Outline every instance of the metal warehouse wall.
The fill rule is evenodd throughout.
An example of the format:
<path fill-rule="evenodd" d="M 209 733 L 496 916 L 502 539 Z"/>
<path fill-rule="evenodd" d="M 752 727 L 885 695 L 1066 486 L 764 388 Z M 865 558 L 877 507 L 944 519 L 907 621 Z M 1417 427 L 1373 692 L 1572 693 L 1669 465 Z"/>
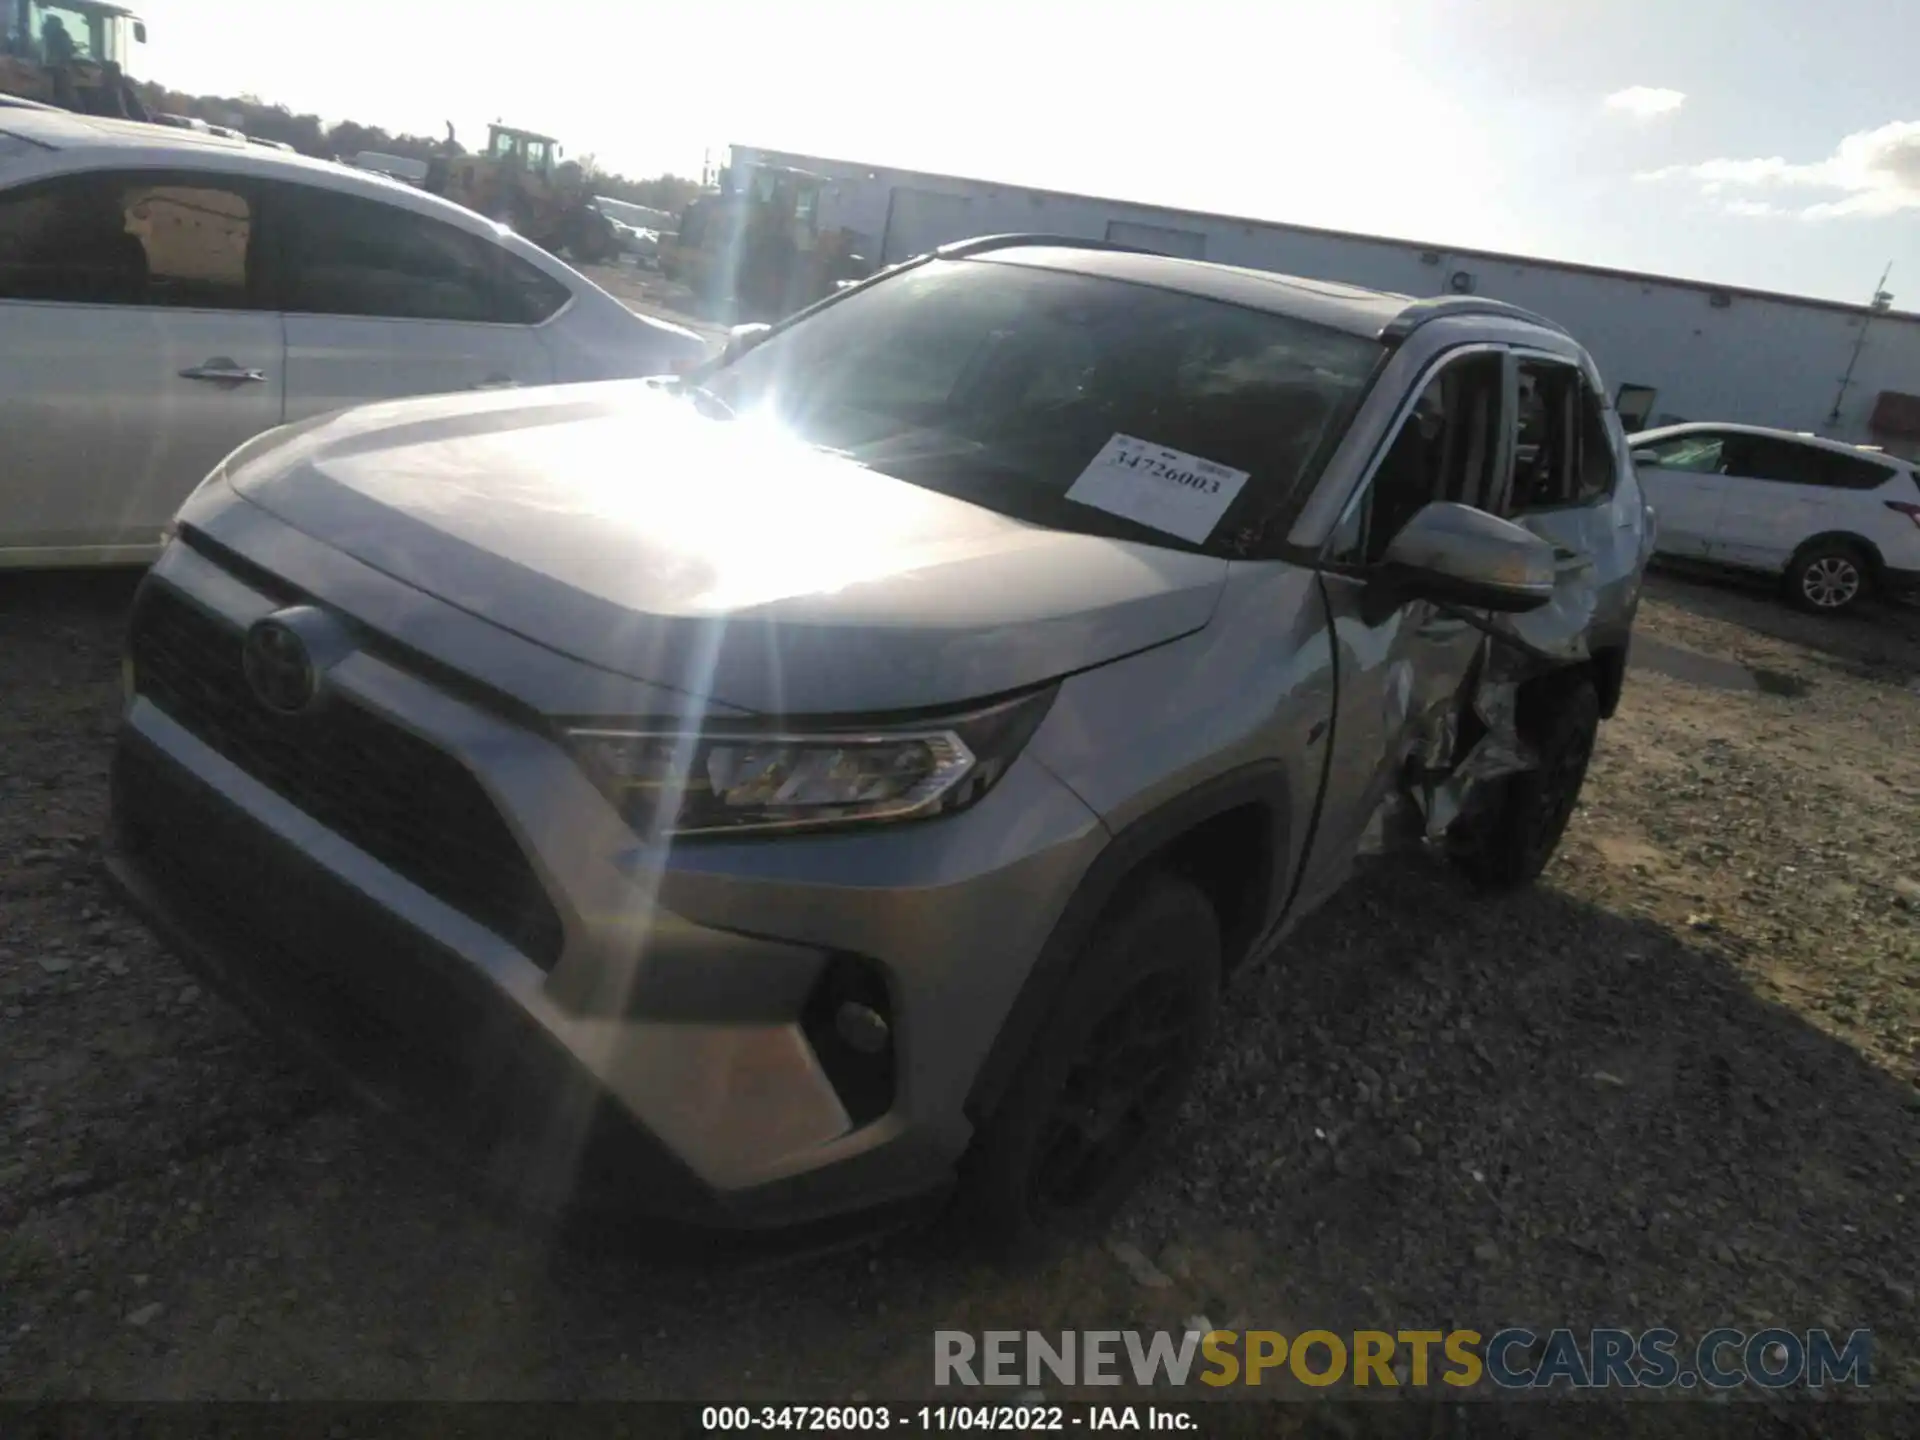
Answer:
<path fill-rule="evenodd" d="M 1591 350 L 1610 384 L 1650 385 L 1657 393 L 1650 423 L 1720 419 L 1813 432 L 1911 454 L 1916 448 L 1870 434 L 1866 421 L 1881 390 L 1920 393 L 1920 317 L 1896 313 L 1874 314 L 1837 422 L 1827 420 L 1867 313 L 1864 308 L 1714 289 L 1711 285 L 1590 271 L 1562 265 L 1170 210 L 737 146 L 735 163 L 766 162 L 803 168 L 835 181 L 822 201 L 822 224 L 846 227 L 865 237 L 871 253 L 889 261 L 971 235 L 1023 231 L 1120 240 L 1216 261 L 1420 296 L 1449 293 L 1463 271 L 1474 293 L 1520 304 L 1561 321 Z"/>

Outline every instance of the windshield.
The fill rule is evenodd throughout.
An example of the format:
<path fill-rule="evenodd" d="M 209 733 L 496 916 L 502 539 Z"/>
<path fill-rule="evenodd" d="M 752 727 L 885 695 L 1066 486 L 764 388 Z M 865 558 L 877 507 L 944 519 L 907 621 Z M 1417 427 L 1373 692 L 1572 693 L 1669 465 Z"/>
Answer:
<path fill-rule="evenodd" d="M 897 478 L 957 495 L 1014 517 L 1054 528 L 1235 554 L 1260 524 L 1305 491 L 1364 391 L 1382 348 L 1375 342 L 1288 317 L 1150 286 L 989 261 L 934 261 L 829 306 L 705 378 L 703 385 L 740 418 L 757 417 Z M 1165 512 L 1113 499 L 1141 475 L 1184 488 Z M 1118 466 L 1132 471 L 1108 483 Z"/>

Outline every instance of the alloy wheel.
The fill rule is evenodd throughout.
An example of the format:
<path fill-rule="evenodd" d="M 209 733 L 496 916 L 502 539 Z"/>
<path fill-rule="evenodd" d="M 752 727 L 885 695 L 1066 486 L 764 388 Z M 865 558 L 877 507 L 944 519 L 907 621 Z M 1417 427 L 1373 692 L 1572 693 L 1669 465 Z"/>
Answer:
<path fill-rule="evenodd" d="M 1036 1212 L 1071 1210 L 1095 1197 L 1150 1131 L 1162 1107 L 1175 1092 L 1195 1050 L 1198 1013 L 1193 992 L 1177 975 L 1162 973 L 1147 976 L 1124 993 L 1094 1027 L 1072 1065 L 1040 1135 L 1029 1190 Z"/>
<path fill-rule="evenodd" d="M 1825 610 L 1840 609 L 1853 601 L 1860 591 L 1863 577 L 1857 564 L 1844 556 L 1823 556 L 1807 566 L 1801 577 L 1801 592 L 1812 606 Z"/>

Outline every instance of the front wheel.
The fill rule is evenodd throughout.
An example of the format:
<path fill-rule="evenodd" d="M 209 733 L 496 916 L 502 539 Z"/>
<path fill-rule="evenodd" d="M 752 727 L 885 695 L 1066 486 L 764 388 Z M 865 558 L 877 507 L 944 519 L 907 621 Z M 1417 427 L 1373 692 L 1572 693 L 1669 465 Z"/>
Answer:
<path fill-rule="evenodd" d="M 1853 610 L 1864 600 L 1870 587 L 1868 562 L 1858 548 L 1843 541 L 1812 545 L 1794 557 L 1787 569 L 1785 582 L 1788 599 L 1799 608 L 1818 614 L 1837 615 Z"/>
<path fill-rule="evenodd" d="M 1598 732 L 1600 709 L 1597 690 L 1591 678 L 1581 675 L 1571 680 L 1538 682 L 1538 688 L 1522 694 L 1518 720 L 1522 736 L 1533 744 L 1539 756 L 1539 766 L 1495 782 L 1487 794 L 1474 797 L 1468 809 L 1448 830 L 1447 851 L 1455 863 L 1478 884 L 1497 889 L 1518 888 L 1537 878 L 1551 858 L 1569 822 L 1582 787 Z"/>
<path fill-rule="evenodd" d="M 962 1180 L 962 1211 L 996 1246 L 1033 1252 L 1053 1240 L 1103 1225 L 1134 1184 L 1174 1121 L 1209 1035 L 1221 978 L 1221 940 L 1214 908 L 1197 886 L 1171 875 L 1159 875 L 1134 888 L 1097 925 L 1019 1071 L 968 1157 Z"/>

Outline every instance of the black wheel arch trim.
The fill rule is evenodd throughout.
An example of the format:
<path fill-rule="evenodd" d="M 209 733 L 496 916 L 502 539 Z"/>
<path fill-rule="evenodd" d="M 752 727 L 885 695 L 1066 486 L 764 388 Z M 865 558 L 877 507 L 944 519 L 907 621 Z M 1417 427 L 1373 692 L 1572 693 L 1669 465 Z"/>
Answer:
<path fill-rule="evenodd" d="M 1240 767 L 1202 783 L 1129 824 L 1100 851 L 1081 879 L 1029 971 L 972 1084 L 964 1108 L 969 1120 L 978 1128 L 995 1112 L 1068 980 L 1089 936 L 1131 875 L 1207 821 L 1248 804 L 1259 805 L 1267 818 L 1271 864 L 1261 877 L 1260 922 L 1253 930 L 1254 939 L 1268 931 L 1291 896 L 1290 843 L 1292 783 L 1282 762 L 1269 759 Z"/>
<path fill-rule="evenodd" d="M 1870 540 L 1856 533 L 1836 530 L 1819 533 L 1809 538 L 1796 547 L 1788 563 L 1788 570 L 1792 571 L 1809 552 L 1827 546 L 1843 547 L 1861 553 L 1869 563 L 1869 580 L 1876 580 L 1884 567 L 1884 559 L 1878 547 Z"/>

